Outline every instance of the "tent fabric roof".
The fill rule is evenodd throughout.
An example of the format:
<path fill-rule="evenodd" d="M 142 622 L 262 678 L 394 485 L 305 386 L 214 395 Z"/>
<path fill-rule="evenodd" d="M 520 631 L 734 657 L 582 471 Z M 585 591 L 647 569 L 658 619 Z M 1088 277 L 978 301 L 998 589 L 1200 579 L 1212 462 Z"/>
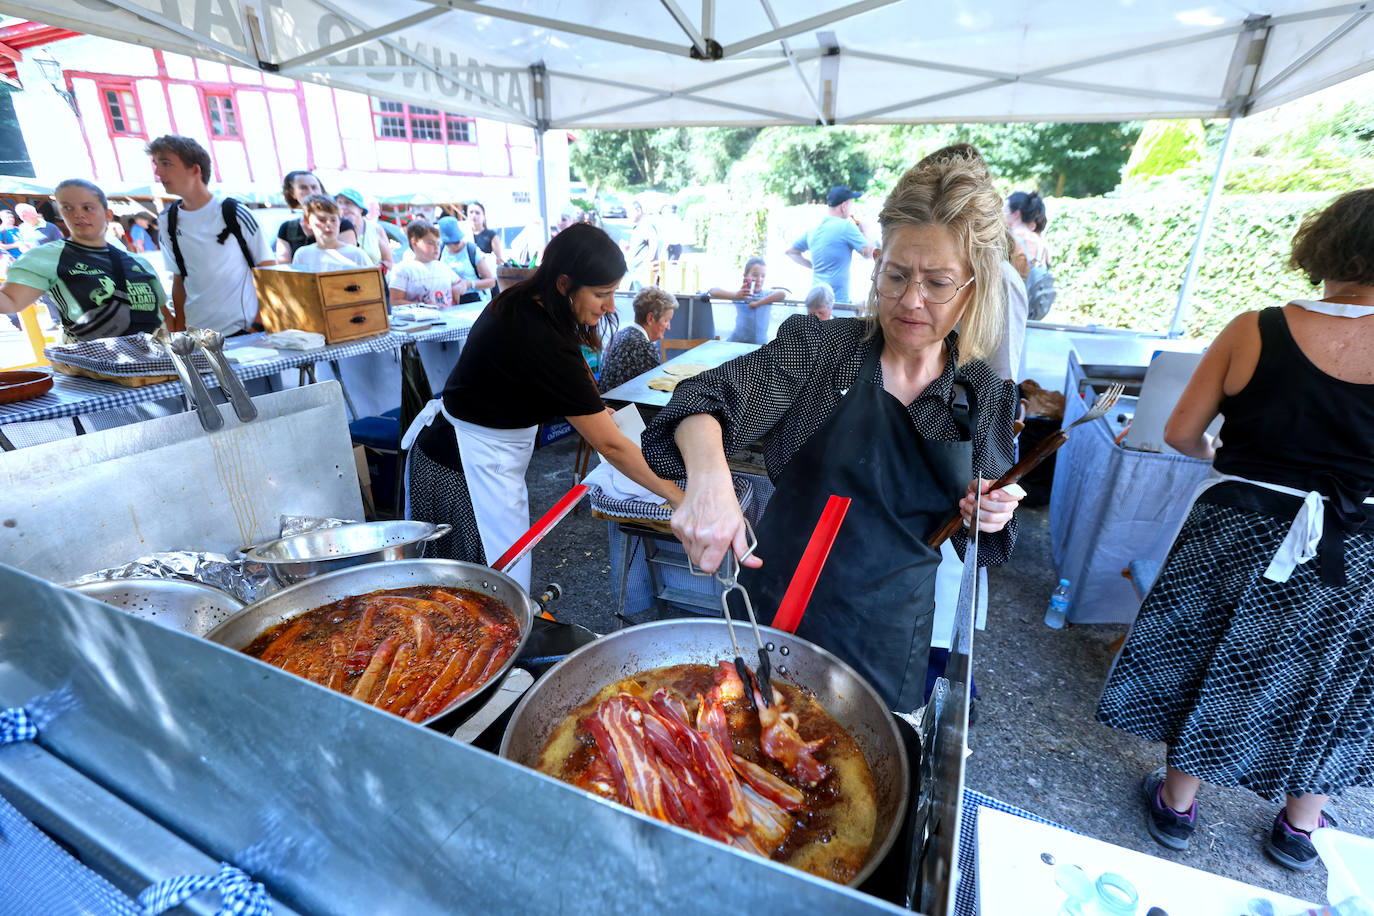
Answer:
<path fill-rule="evenodd" d="M 1081 0 L 984 0 L 976 4 L 935 4 L 910 0 L 762 0 L 731 3 L 703 0 L 689 11 L 676 0 L 397 0 L 252 0 L 0 0 L 0 11 L 79 31 L 248 66 L 389 98 L 544 128 L 613 128 L 682 125 L 740 125 L 1222 117 L 1267 108 L 1374 69 L 1374 2 L 1337 4 L 1321 0 L 1252 0 L 1204 6 L 1196 0 L 1085 2 Z"/>

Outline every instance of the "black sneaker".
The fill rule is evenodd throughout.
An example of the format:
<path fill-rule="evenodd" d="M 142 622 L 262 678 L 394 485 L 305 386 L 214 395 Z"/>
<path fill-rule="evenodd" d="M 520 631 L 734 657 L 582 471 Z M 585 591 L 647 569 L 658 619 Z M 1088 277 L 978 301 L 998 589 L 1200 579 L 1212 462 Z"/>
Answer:
<path fill-rule="evenodd" d="M 1310 871 L 1315 865 L 1319 857 L 1307 831 L 1302 831 L 1291 826 L 1288 821 L 1285 808 L 1281 809 L 1274 822 L 1266 847 L 1266 852 L 1278 863 L 1290 869 L 1301 872 Z M 1330 812 L 1323 812 L 1320 818 L 1319 827 L 1338 827 L 1337 818 Z"/>
<path fill-rule="evenodd" d="M 1187 849 L 1196 827 L 1197 803 L 1195 798 L 1187 814 L 1180 814 L 1162 802 L 1161 791 L 1166 771 L 1163 766 L 1144 777 L 1142 791 L 1147 810 L 1147 827 L 1152 838 L 1165 847 L 1177 851 L 1183 851 Z"/>

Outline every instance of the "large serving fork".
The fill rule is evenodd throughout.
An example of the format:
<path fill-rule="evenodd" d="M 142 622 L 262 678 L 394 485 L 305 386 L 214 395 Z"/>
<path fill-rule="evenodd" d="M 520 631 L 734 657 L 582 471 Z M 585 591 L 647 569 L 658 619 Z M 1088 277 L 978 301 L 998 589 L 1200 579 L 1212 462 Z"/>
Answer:
<path fill-rule="evenodd" d="M 997 489 L 1017 482 L 1067 441 L 1069 433 L 1073 428 L 1101 417 L 1114 406 L 1124 390 L 1124 384 L 1119 382 L 1112 384 L 1095 400 L 1086 413 L 1072 423 L 1048 436 L 1009 470 L 994 482 L 989 490 Z M 928 541 L 929 545 L 937 548 L 962 526 L 962 516 L 957 511 Z"/>
<path fill-rule="evenodd" d="M 746 697 L 750 696 L 751 679 L 735 634 L 729 600 L 732 592 L 737 592 L 740 596 L 756 639 L 759 664 L 757 670 L 758 692 L 765 706 L 772 705 L 771 663 L 767 648 L 761 635 L 752 603 L 746 590 L 737 582 L 743 561 L 753 554 L 759 544 L 747 519 L 745 525 L 748 547 L 742 556 L 736 559 L 732 550 L 728 548 L 714 576 L 723 587 L 721 595 L 721 605 L 734 655 L 734 666 L 745 688 Z M 693 575 L 707 577 L 713 574 L 698 570 L 688 557 L 689 570 Z"/>

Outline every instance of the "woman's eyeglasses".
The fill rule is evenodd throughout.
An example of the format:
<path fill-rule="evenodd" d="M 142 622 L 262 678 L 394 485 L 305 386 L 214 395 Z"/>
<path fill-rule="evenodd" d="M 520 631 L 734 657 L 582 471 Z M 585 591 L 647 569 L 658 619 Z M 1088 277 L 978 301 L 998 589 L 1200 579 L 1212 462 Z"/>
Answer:
<path fill-rule="evenodd" d="M 918 282 L 918 288 L 921 296 L 927 303 L 939 305 L 949 302 L 961 291 L 974 282 L 975 277 L 958 286 L 953 279 L 944 277 L 928 277 Z M 874 276 L 875 290 L 879 296 L 886 298 L 901 298 L 907 293 L 913 278 L 892 270 L 878 270 Z"/>

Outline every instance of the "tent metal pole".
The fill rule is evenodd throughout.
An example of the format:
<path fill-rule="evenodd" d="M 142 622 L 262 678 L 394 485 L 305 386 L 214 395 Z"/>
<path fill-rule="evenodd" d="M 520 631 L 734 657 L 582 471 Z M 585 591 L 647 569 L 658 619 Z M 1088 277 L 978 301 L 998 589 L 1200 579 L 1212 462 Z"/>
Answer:
<path fill-rule="evenodd" d="M 691 41 L 696 52 L 704 59 L 708 58 L 710 53 L 707 47 L 707 43 L 702 33 L 674 0 L 660 0 L 660 2 Z"/>
<path fill-rule="evenodd" d="M 539 218 L 542 224 L 542 241 L 546 246 L 551 237 L 550 232 L 551 215 L 548 211 L 548 198 L 545 149 L 545 134 L 551 127 L 548 75 L 545 65 L 541 62 L 531 66 L 530 71 L 535 120 L 534 136 L 535 140 L 537 168 L 537 194 Z"/>
<path fill-rule="evenodd" d="M 1172 338 L 1180 338 L 1193 284 L 1195 280 L 1210 229 L 1216 201 L 1224 186 L 1224 180 L 1229 162 L 1233 133 L 1239 117 L 1234 114 L 1229 121 L 1207 197 L 1205 201 L 1197 234 L 1193 245 L 1172 318 L 1168 336 Z"/>
<path fill-rule="evenodd" d="M 801 70 L 786 39 L 780 39 L 779 43 L 788 62 L 793 72 L 801 83 L 806 94 L 816 114 L 819 123 L 823 125 L 828 123 L 827 115 L 817 95 Z M 769 0 L 759 0 L 771 24 L 775 29 L 779 28 L 779 21 L 773 10 Z"/>
<path fill-rule="evenodd" d="M 1253 94 L 1253 98 L 1258 99 L 1264 97 L 1276 86 L 1295 74 L 1350 31 L 1356 28 L 1371 16 L 1374 12 L 1361 12 L 1348 19 L 1303 55 L 1291 63 L 1278 74 L 1256 89 Z"/>
<path fill-rule="evenodd" d="M 548 211 L 548 203 L 545 152 L 545 131 L 540 128 L 536 128 L 534 133 L 537 165 L 537 195 L 539 215 L 542 226 L 542 241 L 546 246 L 550 238 L 550 215 Z"/>
<path fill-rule="evenodd" d="M 795 22 L 787 26 L 755 35 L 725 47 L 724 54 L 727 58 L 748 50 L 783 39 L 793 37 L 858 15 L 862 13 L 898 2 L 900 0 L 858 0 L 845 6 L 832 9 L 825 13 Z"/>

